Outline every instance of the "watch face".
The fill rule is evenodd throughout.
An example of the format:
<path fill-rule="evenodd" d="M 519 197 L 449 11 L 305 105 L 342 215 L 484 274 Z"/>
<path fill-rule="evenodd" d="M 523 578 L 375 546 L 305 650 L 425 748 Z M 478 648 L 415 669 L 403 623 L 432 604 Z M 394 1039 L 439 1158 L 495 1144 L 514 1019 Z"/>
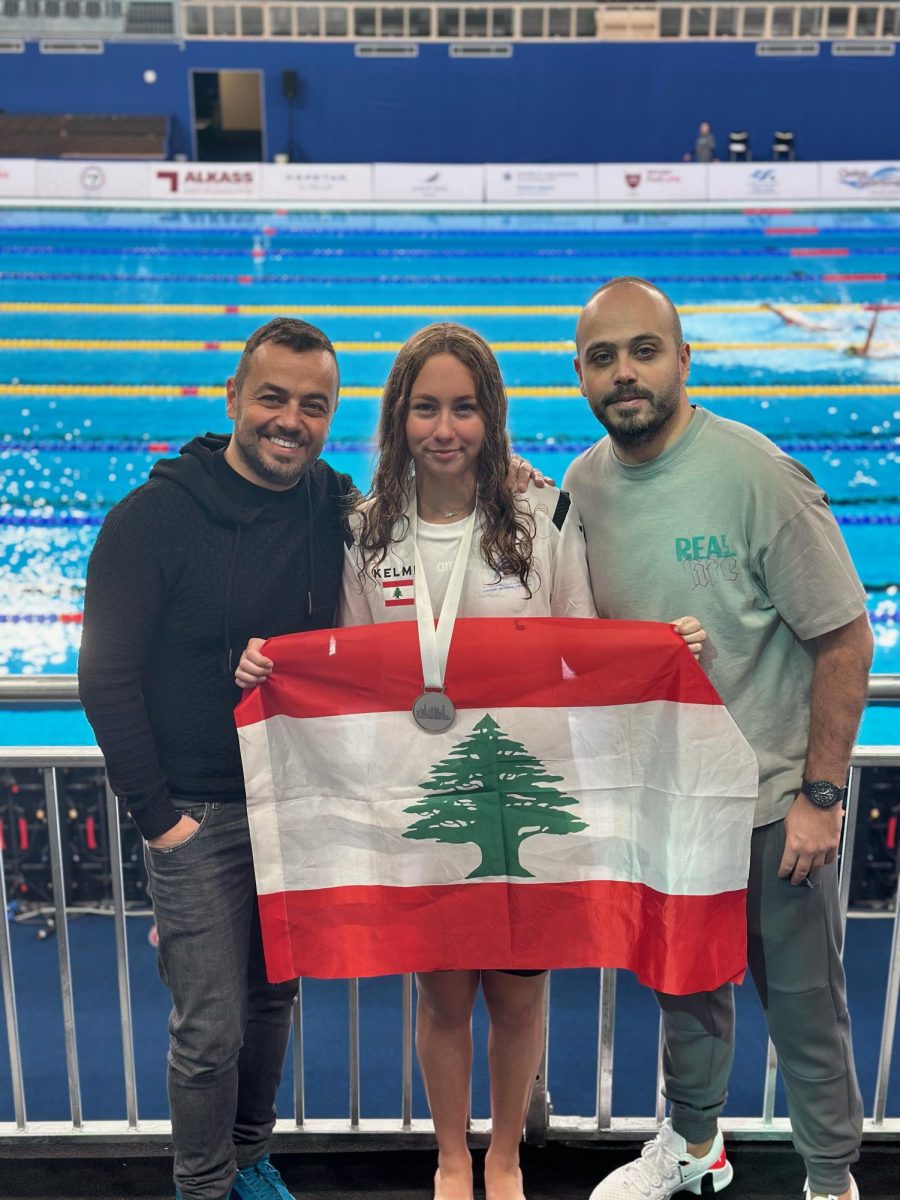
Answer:
<path fill-rule="evenodd" d="M 819 808 L 831 808 L 841 800 L 844 790 L 827 781 L 804 781 L 803 789 L 809 800 Z"/>

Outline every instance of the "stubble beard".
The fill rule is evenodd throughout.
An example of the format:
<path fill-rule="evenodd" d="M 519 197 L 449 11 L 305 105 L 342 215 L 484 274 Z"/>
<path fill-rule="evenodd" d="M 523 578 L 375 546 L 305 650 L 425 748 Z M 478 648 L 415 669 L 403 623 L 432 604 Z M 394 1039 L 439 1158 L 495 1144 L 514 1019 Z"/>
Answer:
<path fill-rule="evenodd" d="M 288 489 L 296 485 L 318 456 L 312 452 L 312 447 L 306 443 L 307 455 L 302 463 L 279 463 L 265 459 L 260 452 L 259 447 L 262 440 L 262 435 L 257 434 L 250 438 L 236 434 L 234 438 L 234 444 L 238 455 L 259 479 L 280 489 Z"/>
<path fill-rule="evenodd" d="M 676 414 L 680 399 L 681 387 L 680 379 L 656 394 L 648 389 L 631 387 L 615 389 L 596 400 L 591 400 L 590 405 L 595 416 L 606 429 L 613 440 L 629 447 L 639 446 L 651 441 L 666 427 Z M 650 411 L 618 411 L 614 406 L 616 402 L 627 397 L 638 397 L 648 402 Z"/>

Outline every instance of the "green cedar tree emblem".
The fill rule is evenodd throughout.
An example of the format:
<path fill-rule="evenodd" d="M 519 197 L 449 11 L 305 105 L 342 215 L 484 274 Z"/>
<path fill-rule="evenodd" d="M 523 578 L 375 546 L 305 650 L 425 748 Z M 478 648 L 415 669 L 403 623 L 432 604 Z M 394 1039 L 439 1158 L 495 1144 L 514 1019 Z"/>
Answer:
<path fill-rule="evenodd" d="M 397 599 L 402 597 L 402 592 L 400 588 L 396 587 L 393 593 L 393 598 Z"/>
<path fill-rule="evenodd" d="M 539 833 L 565 835 L 586 829 L 588 825 L 563 809 L 579 802 L 550 785 L 560 782 L 563 777 L 548 774 L 541 762 L 520 743 L 510 740 L 487 713 L 476 725 L 472 733 L 452 748 L 448 756 L 431 768 L 431 779 L 418 787 L 433 794 L 403 811 L 423 816 L 409 826 L 403 837 L 459 844 L 474 843 L 481 849 L 482 861 L 467 877 L 495 876 L 533 877 L 519 862 L 519 849 L 524 840 Z"/>

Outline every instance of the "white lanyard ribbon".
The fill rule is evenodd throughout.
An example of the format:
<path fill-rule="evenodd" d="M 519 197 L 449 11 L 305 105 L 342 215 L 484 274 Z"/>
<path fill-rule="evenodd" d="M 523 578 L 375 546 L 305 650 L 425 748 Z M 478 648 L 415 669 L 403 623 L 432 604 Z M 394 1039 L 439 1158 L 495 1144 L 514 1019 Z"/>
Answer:
<path fill-rule="evenodd" d="M 434 612 L 417 540 L 418 523 L 416 497 L 413 491 L 409 515 L 414 548 L 415 574 L 414 592 L 424 687 L 428 690 L 443 690 L 447 659 L 460 601 L 474 530 L 476 515 L 475 511 L 460 524 L 461 535 L 437 626 L 435 627 Z"/>

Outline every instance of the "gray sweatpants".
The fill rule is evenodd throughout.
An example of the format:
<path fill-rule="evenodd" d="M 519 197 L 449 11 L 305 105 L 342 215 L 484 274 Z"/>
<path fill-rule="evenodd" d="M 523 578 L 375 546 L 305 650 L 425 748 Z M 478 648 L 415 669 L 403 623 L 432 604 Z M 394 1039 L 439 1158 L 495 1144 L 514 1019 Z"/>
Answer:
<path fill-rule="evenodd" d="M 849 1186 L 849 1166 L 858 1159 L 862 1125 L 862 1104 L 854 1069 L 844 973 L 840 958 L 842 940 L 836 863 L 811 873 L 811 886 L 793 886 L 776 876 L 785 842 L 784 822 L 778 821 L 753 831 L 748 892 L 748 963 L 762 1002 L 783 1077 L 795 1148 L 805 1161 L 812 1191 L 840 1194 Z M 734 1004 L 731 984 L 710 992 L 678 997 L 657 993 L 665 1030 L 664 1076 L 674 1129 L 688 1141 L 697 1144 L 712 1137 L 726 1098 L 734 1045 Z"/>

